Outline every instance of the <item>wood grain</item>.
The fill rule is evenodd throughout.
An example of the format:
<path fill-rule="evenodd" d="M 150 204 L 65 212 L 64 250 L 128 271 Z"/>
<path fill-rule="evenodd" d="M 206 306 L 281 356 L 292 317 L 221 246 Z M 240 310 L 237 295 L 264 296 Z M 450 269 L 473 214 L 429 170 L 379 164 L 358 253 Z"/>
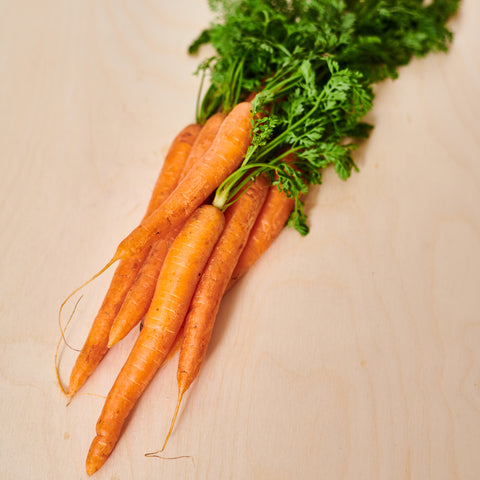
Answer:
<path fill-rule="evenodd" d="M 145 394 L 112 457 L 95 479 L 198 479 L 475 480 L 480 478 L 480 208 L 480 74 L 478 21 L 480 5 L 476 0 L 466 0 L 451 25 L 456 37 L 449 53 L 430 56 L 401 70 L 400 79 L 377 86 L 375 108 L 368 118 L 376 125 L 372 137 L 356 153 L 361 172 L 344 184 L 328 171 L 321 187 L 312 191 L 307 203 L 312 233 L 303 239 L 289 229 L 224 300 L 203 372 L 186 397 L 166 454 L 179 459 L 145 458 L 144 453 L 160 448 L 176 401 L 175 361 L 165 367 Z M 134 333 L 114 348 L 81 394 L 68 407 L 56 384 L 52 358 L 59 335 L 56 310 L 65 296 L 109 259 L 117 243 L 140 219 L 171 138 L 193 118 L 198 80 L 193 74 L 199 59 L 186 56 L 186 46 L 211 19 L 206 2 L 140 0 L 65 2 L 59 0 L 0 2 L 0 174 L 1 276 L 0 313 L 1 476 L 7 480 L 85 478 L 84 461 L 103 401 L 97 396 L 106 394 L 134 339 Z M 108 283 L 108 274 L 85 290 L 67 336 L 73 348 L 80 346 Z M 66 348 L 61 357 L 62 375 L 67 376 L 76 353 Z"/>

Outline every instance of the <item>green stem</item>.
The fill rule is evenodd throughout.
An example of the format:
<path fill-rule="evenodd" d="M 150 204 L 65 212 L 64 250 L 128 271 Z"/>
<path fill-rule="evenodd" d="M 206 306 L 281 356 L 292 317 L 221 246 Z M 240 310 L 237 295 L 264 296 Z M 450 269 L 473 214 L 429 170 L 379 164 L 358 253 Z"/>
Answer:
<path fill-rule="evenodd" d="M 267 156 L 274 150 L 280 146 L 285 142 L 285 138 L 290 134 L 290 131 L 296 129 L 300 125 L 306 121 L 318 108 L 324 94 L 320 94 L 314 106 L 309 111 L 293 124 L 274 138 L 265 148 L 263 148 L 256 158 L 257 161 Z"/>
<path fill-rule="evenodd" d="M 206 74 L 206 70 L 204 68 L 202 74 L 200 81 L 200 84 L 197 95 L 196 102 L 196 109 L 195 107 L 196 115 L 196 119 L 197 123 L 200 123 L 201 94 L 202 94 L 204 83 Z"/>
<path fill-rule="evenodd" d="M 257 176 L 268 169 L 273 167 L 267 163 L 259 164 L 261 163 L 254 163 L 241 166 L 222 182 L 217 189 L 213 202 L 213 205 L 223 211 L 227 208 L 227 204 L 238 192 L 244 184 L 245 178 L 246 176 L 247 181 L 251 178 Z M 249 176 L 245 174 L 251 169 L 259 169 L 254 175 Z"/>

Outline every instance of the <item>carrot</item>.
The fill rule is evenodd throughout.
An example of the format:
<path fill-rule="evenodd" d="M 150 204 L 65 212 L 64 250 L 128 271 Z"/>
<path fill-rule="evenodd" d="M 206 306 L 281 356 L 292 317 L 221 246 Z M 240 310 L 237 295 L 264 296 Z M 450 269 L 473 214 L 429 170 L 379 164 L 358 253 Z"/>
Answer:
<path fill-rule="evenodd" d="M 160 174 L 157 179 L 144 219 L 146 218 L 162 204 L 176 187 L 180 179 L 190 154 L 197 139 L 204 128 L 198 124 L 190 124 L 181 131 L 174 139 L 165 158 Z"/>
<path fill-rule="evenodd" d="M 187 172 L 189 172 L 196 163 L 196 162 L 200 160 L 212 144 L 226 116 L 223 112 L 217 112 L 210 117 L 205 123 L 194 143 L 183 170 L 180 180 L 184 178 Z"/>
<path fill-rule="evenodd" d="M 182 325 L 169 352 L 166 357 L 165 356 L 164 363 L 165 363 L 171 359 L 181 348 L 184 338 L 184 333 L 185 323 L 182 323 Z"/>
<path fill-rule="evenodd" d="M 112 278 L 111 283 L 103 302 L 94 320 L 90 331 L 72 370 L 69 383 L 68 392 L 64 392 L 71 396 L 77 392 L 93 372 L 108 351 L 108 339 L 111 326 L 123 303 L 127 294 L 135 279 L 148 253 L 148 249 L 143 249 L 130 258 L 122 260 L 118 266 Z M 175 187 L 177 183 L 193 144 L 201 129 L 199 124 L 190 124 L 181 131 L 174 139 L 166 156 L 152 193 L 144 219 L 160 205 Z"/>
<path fill-rule="evenodd" d="M 118 247 L 116 253 L 107 266 L 120 259 L 131 256 L 153 241 L 155 237 L 162 237 L 172 228 L 181 224 L 195 209 L 199 207 L 227 176 L 235 170 L 241 162 L 248 148 L 251 138 L 251 103 L 243 102 L 236 105 L 224 120 L 211 147 L 204 155 L 201 162 L 197 162 L 196 168 L 189 171 L 177 187 L 162 205 L 158 208 L 123 240 Z"/>
<path fill-rule="evenodd" d="M 125 337 L 139 322 L 147 312 L 153 296 L 158 277 L 169 247 L 178 232 L 175 230 L 169 234 L 166 238 L 162 238 L 153 244 L 134 282 L 129 290 L 121 307 L 113 322 L 109 333 L 108 348 L 110 348 L 116 343 Z"/>
<path fill-rule="evenodd" d="M 275 186 L 271 186 L 267 197 L 251 231 L 249 238 L 235 267 L 228 288 L 229 290 L 247 271 L 265 252 L 271 245 L 283 229 L 294 207 L 294 200 L 281 191 Z"/>
<path fill-rule="evenodd" d="M 165 365 L 180 349 L 183 342 L 184 336 L 184 328 L 185 324 L 183 322 L 180 329 L 181 330 L 179 330 L 174 342 L 163 362 L 162 365 Z M 140 331 L 143 327 L 143 318 L 140 323 Z"/>
<path fill-rule="evenodd" d="M 168 234 L 166 239 L 161 239 L 154 244 L 135 281 L 128 293 L 112 325 L 108 344 L 109 348 L 126 336 L 130 331 L 141 319 L 148 309 L 154 291 L 157 278 L 167 252 L 168 245 L 175 237 L 178 232 L 174 229 L 173 233 Z M 186 175 L 203 156 L 212 144 L 226 115 L 220 112 L 211 116 L 204 125 L 196 138 L 183 168 L 180 180 Z"/>
<path fill-rule="evenodd" d="M 140 252 L 140 253 L 128 259 L 126 259 L 119 264 L 115 272 L 103 302 L 93 322 L 85 342 L 76 360 L 71 373 L 67 392 L 63 391 L 69 396 L 73 396 L 83 385 L 92 373 L 108 351 L 107 342 L 111 324 L 122 304 L 126 294 L 132 283 L 147 253 Z"/>
<path fill-rule="evenodd" d="M 225 212 L 225 227 L 208 261 L 192 300 L 189 311 L 185 320 L 185 337 L 181 348 L 177 373 L 178 393 L 178 398 L 171 425 L 164 443 L 162 450 L 164 449 L 172 431 L 183 396 L 197 376 L 206 353 L 219 307 L 235 265 L 246 243 L 251 229 L 267 195 L 269 188 L 269 182 L 261 175 L 249 187 Z"/>
<path fill-rule="evenodd" d="M 204 205 L 196 210 L 187 221 L 170 248 L 159 276 L 154 296 L 144 321 L 144 325 L 130 354 L 108 395 L 96 426 L 96 435 L 90 447 L 86 462 L 86 471 L 90 475 L 99 469 L 109 456 L 118 440 L 125 422 L 135 404 L 170 351 L 187 312 L 190 301 L 207 260 L 224 226 L 224 214 L 212 205 Z"/>

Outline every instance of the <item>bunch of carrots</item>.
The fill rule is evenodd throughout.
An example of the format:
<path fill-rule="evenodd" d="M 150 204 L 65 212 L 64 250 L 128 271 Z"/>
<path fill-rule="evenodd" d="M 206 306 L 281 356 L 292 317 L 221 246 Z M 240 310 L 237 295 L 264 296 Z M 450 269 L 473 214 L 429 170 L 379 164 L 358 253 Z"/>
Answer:
<path fill-rule="evenodd" d="M 104 300 L 73 368 L 66 393 L 70 398 L 77 393 L 112 346 L 123 338 L 143 319 L 143 326 L 128 358 L 109 393 L 97 424 L 97 435 L 93 441 L 87 459 L 87 473 L 92 474 L 100 468 L 113 450 L 128 415 L 162 363 L 180 348 L 177 376 L 178 386 L 178 401 L 170 433 L 183 396 L 197 375 L 206 353 L 218 309 L 223 295 L 265 251 L 282 229 L 293 207 L 293 201 L 270 184 L 264 175 L 249 181 L 238 195 L 238 199 L 223 211 L 207 202 L 210 195 L 241 162 L 250 143 L 252 123 L 250 102 L 241 102 L 228 114 L 218 113 L 210 117 L 204 125 L 190 124 L 174 138 L 154 188 L 146 214 L 137 228 L 121 242 L 115 255 L 108 265 L 119 262 Z"/>
<path fill-rule="evenodd" d="M 356 168 L 350 153 L 356 145 L 348 139 L 367 137 L 370 127 L 360 120 L 372 106 L 372 84 L 386 77 L 395 77 L 397 67 L 432 50 L 446 50 L 451 35 L 444 24 L 458 7 L 458 1 L 436 0 L 426 7 L 416 0 L 404 0 L 405 8 L 389 0 L 364 2 L 316 0 L 279 1 L 267 0 L 211 1 L 211 5 L 223 14 L 221 21 L 202 33 L 193 45 L 192 50 L 210 41 L 218 55 L 201 64 L 200 71 L 211 73 L 211 85 L 197 106 L 197 121 L 183 129 L 171 142 L 145 214 L 138 226 L 120 242 L 112 259 L 92 278 L 69 295 L 60 308 L 60 316 L 67 301 L 85 285 L 118 261 L 109 289 L 74 365 L 67 388 L 60 381 L 56 356 L 57 379 L 66 396 L 73 397 L 86 382 L 112 346 L 124 338 L 141 320 L 144 324 L 106 399 L 86 461 L 86 470 L 90 476 L 106 463 L 134 406 L 162 364 L 180 349 L 177 374 L 178 398 L 164 448 L 171 433 L 184 395 L 200 372 L 223 295 L 262 256 L 288 222 L 303 234 L 307 232 L 302 205 L 309 186 L 321 181 L 320 171 L 331 164 L 343 180 Z M 387 55 L 378 55 L 378 45 L 384 42 Z"/>

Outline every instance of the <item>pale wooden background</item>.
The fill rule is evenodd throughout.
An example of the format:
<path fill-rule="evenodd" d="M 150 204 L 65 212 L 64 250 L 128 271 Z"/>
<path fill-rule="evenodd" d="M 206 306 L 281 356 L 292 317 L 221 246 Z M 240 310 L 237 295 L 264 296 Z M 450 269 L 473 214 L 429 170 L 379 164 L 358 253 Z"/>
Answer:
<path fill-rule="evenodd" d="M 95 479 L 218 479 L 475 480 L 480 478 L 480 133 L 480 66 L 479 1 L 465 0 L 459 16 L 451 24 L 457 36 L 449 54 L 433 56 L 402 69 L 399 80 L 378 86 L 375 109 L 369 117 L 377 128 L 356 156 L 361 171 L 344 184 L 328 171 L 323 186 L 313 191 L 307 203 L 312 231 L 306 239 L 286 230 L 262 260 L 224 301 L 205 367 L 187 397 L 166 454 L 187 457 L 168 461 L 143 456 L 161 446 L 175 401 L 175 361 L 162 370 L 143 398 L 112 457 Z M 69 407 L 56 385 L 53 358 L 58 335 L 57 310 L 61 300 L 109 259 L 117 243 L 140 219 L 170 140 L 193 116 L 198 80 L 193 74 L 199 59 L 186 56 L 186 46 L 211 18 L 205 1 L 124 0 L 120 1 L 2 0 L 0 4 L 0 175 L 1 275 L 0 319 L 1 477 L 7 479 L 83 479 L 85 457 L 103 399 L 81 394 Z M 72 346 L 80 346 L 108 283 L 108 274 L 86 289 L 68 335 Z M 132 336 L 113 350 L 82 392 L 105 395 L 133 340 Z M 62 357 L 62 376 L 67 377 L 75 354 L 67 350 Z"/>

